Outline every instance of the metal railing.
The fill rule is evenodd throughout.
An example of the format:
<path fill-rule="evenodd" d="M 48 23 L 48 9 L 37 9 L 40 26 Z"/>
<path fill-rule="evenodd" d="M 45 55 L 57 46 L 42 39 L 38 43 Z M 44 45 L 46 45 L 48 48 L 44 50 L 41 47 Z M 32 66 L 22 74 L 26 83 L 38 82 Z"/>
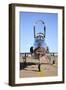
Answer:
<path fill-rule="evenodd" d="M 47 55 L 56 56 L 58 55 L 58 52 L 49 52 L 51 53 L 47 53 Z M 28 55 L 32 55 L 31 54 L 30 52 L 26 52 L 24 53 L 20 53 L 20 55 L 22 55 L 23 57 L 23 55 L 27 57 Z"/>

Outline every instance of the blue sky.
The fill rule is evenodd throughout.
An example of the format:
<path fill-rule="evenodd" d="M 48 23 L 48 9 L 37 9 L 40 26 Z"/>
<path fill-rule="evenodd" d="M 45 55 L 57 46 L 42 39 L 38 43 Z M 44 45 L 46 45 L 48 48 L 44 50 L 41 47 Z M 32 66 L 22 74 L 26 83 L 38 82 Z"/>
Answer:
<path fill-rule="evenodd" d="M 20 53 L 26 52 L 30 52 L 30 47 L 34 45 L 34 34 L 33 27 L 36 21 L 39 20 L 43 20 L 45 22 L 46 30 L 46 37 L 45 41 L 47 45 L 49 48 L 50 52 L 58 52 L 58 17 L 57 13 L 44 13 L 30 12 L 21 12 L 20 11 L 19 16 L 20 14 L 19 19 L 20 17 L 19 22 L 19 35 L 20 33 L 19 38 L 19 45 L 20 45 L 19 49 Z"/>

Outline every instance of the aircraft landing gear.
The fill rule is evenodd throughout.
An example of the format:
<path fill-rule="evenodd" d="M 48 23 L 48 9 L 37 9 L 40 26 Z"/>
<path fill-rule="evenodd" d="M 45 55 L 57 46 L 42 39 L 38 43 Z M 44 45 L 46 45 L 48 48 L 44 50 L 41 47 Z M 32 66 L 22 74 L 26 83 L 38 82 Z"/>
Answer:
<path fill-rule="evenodd" d="M 40 65 L 41 67 L 40 60 L 41 54 L 38 54 L 39 59 L 38 57 L 39 61 L 38 67 L 39 73 L 41 70 Z"/>
<path fill-rule="evenodd" d="M 38 64 L 38 68 L 39 72 L 41 71 L 40 66 L 40 64 Z"/>

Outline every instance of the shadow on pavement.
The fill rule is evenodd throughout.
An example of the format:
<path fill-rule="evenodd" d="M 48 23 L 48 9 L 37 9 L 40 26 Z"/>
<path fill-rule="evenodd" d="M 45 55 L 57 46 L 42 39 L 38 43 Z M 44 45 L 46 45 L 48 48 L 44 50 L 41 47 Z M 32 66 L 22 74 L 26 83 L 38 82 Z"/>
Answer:
<path fill-rule="evenodd" d="M 27 66 L 36 65 L 38 63 L 28 62 L 27 63 L 23 62 L 25 63 L 20 63 L 20 70 L 21 70 L 27 67 Z"/>

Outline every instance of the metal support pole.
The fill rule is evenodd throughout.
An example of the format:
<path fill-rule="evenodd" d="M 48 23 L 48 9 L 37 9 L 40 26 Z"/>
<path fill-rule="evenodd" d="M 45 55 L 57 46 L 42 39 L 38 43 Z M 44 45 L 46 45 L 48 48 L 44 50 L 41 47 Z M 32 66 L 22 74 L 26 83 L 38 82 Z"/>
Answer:
<path fill-rule="evenodd" d="M 26 67 L 26 52 L 25 54 L 25 58 L 23 59 L 25 59 L 24 64 Z"/>
<path fill-rule="evenodd" d="M 39 56 L 39 62 L 38 67 L 39 71 L 41 71 L 40 66 L 40 53 Z"/>

